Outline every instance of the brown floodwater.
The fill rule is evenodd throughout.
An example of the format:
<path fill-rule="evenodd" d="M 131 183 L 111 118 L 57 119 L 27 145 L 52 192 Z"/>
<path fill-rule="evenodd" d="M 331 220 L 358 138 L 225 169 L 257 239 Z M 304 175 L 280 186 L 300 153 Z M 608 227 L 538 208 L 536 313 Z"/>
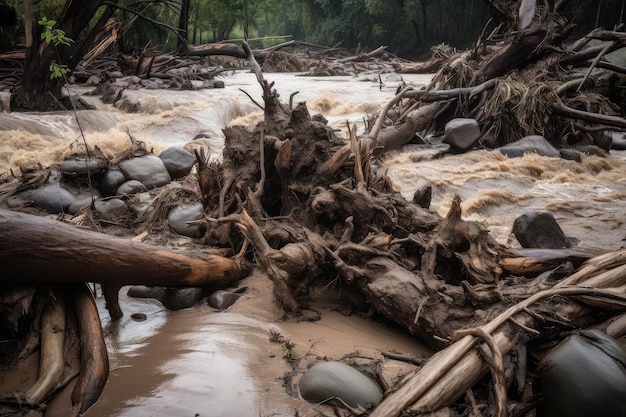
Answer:
<path fill-rule="evenodd" d="M 411 370 L 413 366 L 383 358 L 382 353 L 390 350 L 423 358 L 432 353 L 413 337 L 390 324 L 341 313 L 332 309 L 334 295 L 333 289 L 315 288 L 318 301 L 313 307 L 322 313 L 320 321 L 284 321 L 272 298 L 270 281 L 258 272 L 239 283 L 249 291 L 226 312 L 218 312 L 203 303 L 187 310 L 167 311 L 158 301 L 128 298 L 121 291 L 121 305 L 126 315 L 117 323 L 110 322 L 102 298 L 97 298 L 110 359 L 110 376 L 101 398 L 85 415 L 90 416 L 241 416 L 317 416 L 316 406 L 296 397 L 299 371 L 318 358 L 339 359 L 351 353 L 382 361 L 383 372 L 391 378 Z M 514 246 L 518 245 L 510 230 L 514 219 L 530 209 L 551 211 L 567 235 L 578 239 L 582 247 L 611 251 L 626 245 L 626 152 L 612 152 L 608 158 L 585 157 L 581 163 L 531 155 L 509 160 L 497 151 L 479 151 L 433 159 L 432 153 L 411 145 L 387 156 L 379 168 L 386 169 L 396 188 L 409 200 L 417 188 L 433 185 L 432 208 L 444 216 L 455 194 L 462 196 L 463 218 L 482 222 L 499 242 Z M 205 134 L 214 159 L 218 159 L 223 145 L 222 127 L 234 124 L 249 126 L 263 117 L 239 87 L 260 98 L 260 89 L 253 74 L 238 72 L 225 78 L 226 89 L 189 91 L 126 90 L 123 110 L 99 103 L 97 98 L 88 97 L 98 109 L 78 113 L 88 144 L 97 144 L 107 156 L 115 156 L 128 147 L 129 137 L 146 142 L 155 152 L 190 141 L 197 134 Z M 292 92 L 300 91 L 295 101 L 306 101 L 312 113 L 321 112 L 344 137 L 347 121 L 356 124 L 362 133 L 363 120 L 380 109 L 394 94 L 399 82 L 393 78 L 381 86 L 377 77 L 357 79 L 346 77 L 299 77 L 294 74 L 268 74 L 285 101 Z M 0 173 L 39 162 L 45 167 L 57 162 L 82 142 L 73 116 L 66 111 L 46 114 L 0 113 Z M 47 417 L 67 416 L 71 383 L 50 404 Z M 273 332 L 294 345 L 291 353 L 298 358 L 296 369 L 285 358 L 285 345 L 269 340 Z M 429 75 L 407 75 L 403 80 L 419 86 L 429 81 Z M 32 370 L 21 369 L 17 377 L 25 387 L 34 378 Z M 0 374 L 0 389 L 7 390 L 8 376 Z M 131 314 L 145 313 L 146 321 L 134 321 Z"/>

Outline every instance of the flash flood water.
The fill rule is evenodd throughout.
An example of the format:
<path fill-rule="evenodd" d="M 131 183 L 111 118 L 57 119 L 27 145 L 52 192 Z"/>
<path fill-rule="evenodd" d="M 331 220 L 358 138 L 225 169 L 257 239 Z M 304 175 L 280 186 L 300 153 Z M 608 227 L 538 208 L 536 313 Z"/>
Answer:
<path fill-rule="evenodd" d="M 285 322 L 272 300 L 270 280 L 256 272 L 239 285 L 249 287 L 244 297 L 225 312 L 218 312 L 205 304 L 181 311 L 168 311 L 155 300 L 128 298 L 120 291 L 123 320 L 111 323 L 102 299 L 97 299 L 111 363 L 110 378 L 100 399 L 85 416 L 164 416 L 239 417 L 316 415 L 315 406 L 295 397 L 295 382 L 285 377 L 293 368 L 284 358 L 284 345 L 270 341 L 270 335 L 277 332 L 293 344 L 295 354 L 337 359 L 351 352 L 382 359 L 381 352 L 394 351 L 421 357 L 431 353 L 417 340 L 391 325 L 325 310 L 318 322 Z M 409 200 L 417 188 L 433 185 L 432 209 L 444 216 L 455 194 L 461 195 L 464 218 L 482 222 L 499 242 L 513 247 L 520 246 L 510 232 L 514 219 L 530 210 L 552 212 L 567 236 L 578 239 L 580 247 L 610 252 L 626 245 L 626 152 L 611 151 L 609 158 L 589 156 L 578 162 L 531 155 L 509 160 L 498 151 L 481 150 L 433 159 L 418 145 L 409 145 L 386 156 L 377 168 L 386 170 L 397 190 Z M 109 156 L 128 146 L 129 137 L 144 142 L 157 153 L 173 145 L 181 145 L 201 135 L 211 149 L 213 157 L 218 159 L 223 145 L 223 127 L 234 124 L 251 126 L 262 119 L 262 112 L 242 90 L 260 102 L 262 92 L 253 74 L 240 71 L 224 76 L 225 88 L 188 91 L 152 90 L 129 90 L 115 107 L 101 103 L 95 96 L 83 96 L 98 109 L 78 112 L 78 118 L 89 146 L 97 146 Z M 294 102 L 306 101 L 311 114 L 320 113 L 345 137 L 346 121 L 357 124 L 360 134 L 364 131 L 364 120 L 378 111 L 394 96 L 399 83 L 409 83 L 419 88 L 429 82 L 430 75 L 391 75 L 378 77 L 302 77 L 295 74 L 265 74 L 286 103 L 295 91 Z M 74 144 L 83 142 L 73 112 L 46 113 L 0 113 L 0 172 L 40 163 L 45 166 L 60 162 Z M 46 416 L 57 417 L 67 415 L 71 383 L 51 404 Z M 392 373 L 405 366 L 387 359 L 384 370 Z M 145 313 L 146 321 L 134 321 L 131 314 Z M 89 91 L 87 87 L 74 87 L 79 94 Z M 32 377 L 24 370 L 24 381 Z"/>

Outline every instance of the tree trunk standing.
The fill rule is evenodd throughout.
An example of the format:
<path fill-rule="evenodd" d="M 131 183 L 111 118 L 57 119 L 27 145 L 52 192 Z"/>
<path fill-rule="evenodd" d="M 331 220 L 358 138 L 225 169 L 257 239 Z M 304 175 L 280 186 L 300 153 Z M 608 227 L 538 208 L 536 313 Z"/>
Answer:
<path fill-rule="evenodd" d="M 183 0 L 181 5 L 181 9 L 179 19 L 178 29 L 179 33 L 178 42 L 178 49 L 179 53 L 184 53 L 187 51 L 188 33 L 189 11 L 190 4 L 190 0 Z M 195 29 L 194 32 L 195 35 Z"/>
<path fill-rule="evenodd" d="M 33 8 L 33 4 L 32 0 L 24 0 L 24 16 L 25 38 L 25 45 L 27 50 L 33 46 L 34 20 Z"/>
<path fill-rule="evenodd" d="M 55 27 L 64 31 L 66 36 L 74 41 L 70 46 L 62 45 L 56 47 L 41 40 L 39 26 L 34 23 L 34 19 L 26 19 L 27 37 L 31 35 L 32 45 L 26 47 L 26 54 L 24 64 L 24 73 L 22 84 L 13 96 L 12 108 L 30 110 L 44 110 L 52 108 L 58 108 L 61 95 L 61 89 L 66 80 L 61 78 L 50 79 L 50 64 L 54 62 L 67 67 L 70 71 L 74 69 L 89 46 L 96 33 L 104 24 L 112 12 L 110 6 L 97 22 L 89 33 L 83 34 L 99 7 L 104 4 L 104 0 L 89 0 L 80 2 L 67 2 L 60 14 Z M 33 23 L 32 30 L 28 32 L 28 22 Z M 27 10 L 32 10 L 30 2 L 26 1 Z"/>
<path fill-rule="evenodd" d="M 198 23 L 199 13 L 199 3 L 197 3 L 196 6 L 194 20 L 194 26 L 192 40 L 192 44 L 197 44 Z M 201 30 L 200 32 L 200 37 L 201 35 Z"/>

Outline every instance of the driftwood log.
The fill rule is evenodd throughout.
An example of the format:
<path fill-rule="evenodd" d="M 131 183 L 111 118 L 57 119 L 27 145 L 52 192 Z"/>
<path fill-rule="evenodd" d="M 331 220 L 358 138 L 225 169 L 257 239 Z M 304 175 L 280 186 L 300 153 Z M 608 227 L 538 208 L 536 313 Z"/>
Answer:
<path fill-rule="evenodd" d="M 0 210 L 0 262 L 3 266 L 2 284 L 35 284 L 43 282 L 96 282 L 102 284 L 107 296 L 107 304 L 112 317 L 116 319 L 121 317 L 121 310 L 117 301 L 117 292 L 122 285 L 137 284 L 156 286 L 211 286 L 216 288 L 226 288 L 248 274 L 248 268 L 235 260 L 215 255 L 206 255 L 196 258 L 164 248 L 81 229 L 62 222 L 22 213 Z"/>

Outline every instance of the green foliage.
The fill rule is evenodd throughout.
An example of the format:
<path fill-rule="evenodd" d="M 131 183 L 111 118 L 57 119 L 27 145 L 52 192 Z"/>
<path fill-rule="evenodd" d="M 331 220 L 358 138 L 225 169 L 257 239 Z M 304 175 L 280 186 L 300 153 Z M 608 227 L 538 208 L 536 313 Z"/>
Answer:
<path fill-rule="evenodd" d="M 52 45 L 56 48 L 60 45 L 71 45 L 72 39 L 68 38 L 63 30 L 54 27 L 57 22 L 51 19 L 49 20 L 44 15 L 38 22 L 42 29 L 41 39 L 47 43 Z M 49 67 L 50 79 L 63 78 L 70 72 L 70 69 L 54 61 L 52 61 Z"/>

